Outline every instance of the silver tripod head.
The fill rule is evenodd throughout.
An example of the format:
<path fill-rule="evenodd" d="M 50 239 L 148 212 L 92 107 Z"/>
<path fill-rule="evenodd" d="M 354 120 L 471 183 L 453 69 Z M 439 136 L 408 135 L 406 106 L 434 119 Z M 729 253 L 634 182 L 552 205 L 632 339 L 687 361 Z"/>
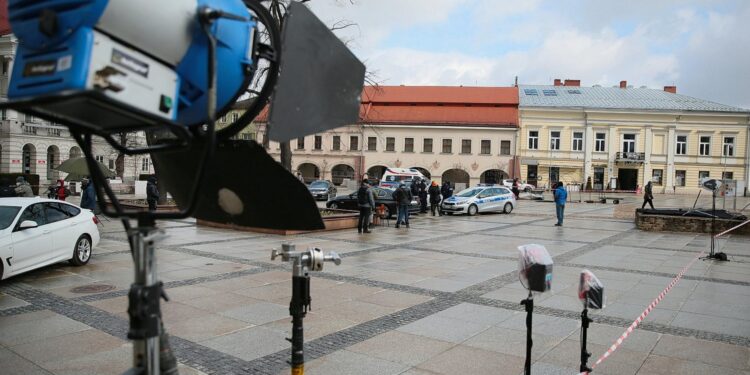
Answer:
<path fill-rule="evenodd" d="M 337 266 L 341 264 L 341 258 L 336 252 L 332 251 L 325 255 L 322 250 L 318 248 L 309 248 L 303 251 L 295 251 L 295 244 L 283 243 L 281 250 L 273 249 L 271 253 L 271 260 L 275 260 L 279 256 L 283 262 L 293 262 L 293 276 L 308 276 L 310 271 L 323 271 L 324 262 L 332 262 Z"/>

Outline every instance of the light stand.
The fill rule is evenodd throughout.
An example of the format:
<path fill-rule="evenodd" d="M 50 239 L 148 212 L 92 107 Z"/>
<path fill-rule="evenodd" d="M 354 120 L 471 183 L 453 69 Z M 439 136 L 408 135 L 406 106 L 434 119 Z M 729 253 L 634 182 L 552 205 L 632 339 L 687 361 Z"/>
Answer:
<path fill-rule="evenodd" d="M 711 230 L 711 234 L 710 251 L 709 255 L 701 258 L 703 260 L 708 260 L 729 261 L 727 255 L 722 252 L 716 252 L 716 244 L 715 246 L 716 238 L 716 195 L 717 189 L 712 189 L 712 209 Z"/>
<path fill-rule="evenodd" d="M 528 297 L 520 302 L 520 304 L 525 306 L 525 310 L 527 314 L 526 319 L 527 334 L 526 347 L 526 357 L 524 369 L 524 375 L 531 375 L 531 361 L 533 341 L 532 336 L 532 330 L 533 302 L 533 296 L 530 290 Z"/>
<path fill-rule="evenodd" d="M 281 251 L 273 250 L 271 254 L 271 261 L 279 257 L 285 262 L 293 261 L 292 289 L 292 297 L 290 303 L 290 314 L 292 318 L 292 337 L 287 339 L 292 345 L 290 366 L 292 375 L 304 375 L 304 335 L 303 320 L 311 304 L 309 271 L 322 271 L 324 262 L 332 262 L 336 265 L 340 265 L 341 259 L 337 253 L 331 252 L 326 256 L 319 248 L 310 248 L 305 251 L 296 252 L 293 244 L 283 243 Z"/>
<path fill-rule="evenodd" d="M 587 365 L 588 360 L 591 355 L 591 353 L 587 351 L 587 330 L 589 327 L 589 323 L 593 321 L 588 317 L 588 308 L 584 308 L 581 314 L 582 327 L 581 336 L 581 349 L 580 358 L 581 362 L 580 366 L 579 371 L 585 373 L 592 371 Z"/>

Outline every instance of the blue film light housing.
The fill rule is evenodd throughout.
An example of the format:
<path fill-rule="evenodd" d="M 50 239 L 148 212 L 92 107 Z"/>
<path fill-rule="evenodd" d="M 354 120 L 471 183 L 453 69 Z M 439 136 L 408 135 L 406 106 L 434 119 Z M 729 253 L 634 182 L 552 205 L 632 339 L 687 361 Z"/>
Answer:
<path fill-rule="evenodd" d="M 211 32 L 217 41 L 216 66 L 218 70 L 215 116 L 225 112 L 237 98 L 245 92 L 255 72 L 255 36 L 257 24 L 241 0 L 179 0 L 167 1 L 133 0 L 10 0 L 8 6 L 9 21 L 19 42 L 8 92 L 9 101 L 22 104 L 17 109 L 69 125 L 78 125 L 96 133 L 109 133 L 166 124 L 191 126 L 207 122 L 208 62 L 208 39 L 202 30 L 197 18 L 198 9 L 205 6 L 245 18 L 241 20 L 221 18 L 212 23 Z"/>

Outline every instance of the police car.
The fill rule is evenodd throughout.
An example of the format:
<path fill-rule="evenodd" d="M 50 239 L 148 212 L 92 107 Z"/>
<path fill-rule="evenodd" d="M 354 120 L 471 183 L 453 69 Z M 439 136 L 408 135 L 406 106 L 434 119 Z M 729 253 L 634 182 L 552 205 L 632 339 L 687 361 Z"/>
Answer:
<path fill-rule="evenodd" d="M 465 213 L 472 216 L 480 212 L 502 212 L 508 214 L 514 209 L 516 204 L 515 195 L 506 187 L 497 185 L 493 186 L 481 186 L 465 189 L 451 197 L 443 200 L 440 207 L 442 212 L 450 215 L 456 213 Z"/>

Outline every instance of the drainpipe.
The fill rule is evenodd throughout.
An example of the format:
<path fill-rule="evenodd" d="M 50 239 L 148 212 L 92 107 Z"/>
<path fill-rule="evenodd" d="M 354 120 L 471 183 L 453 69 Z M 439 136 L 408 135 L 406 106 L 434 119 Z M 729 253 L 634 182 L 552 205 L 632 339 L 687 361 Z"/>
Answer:
<path fill-rule="evenodd" d="M 747 117 L 746 135 L 746 139 L 745 148 L 746 152 L 745 163 L 745 179 L 746 181 L 744 195 L 747 196 L 750 191 L 750 116 Z"/>

